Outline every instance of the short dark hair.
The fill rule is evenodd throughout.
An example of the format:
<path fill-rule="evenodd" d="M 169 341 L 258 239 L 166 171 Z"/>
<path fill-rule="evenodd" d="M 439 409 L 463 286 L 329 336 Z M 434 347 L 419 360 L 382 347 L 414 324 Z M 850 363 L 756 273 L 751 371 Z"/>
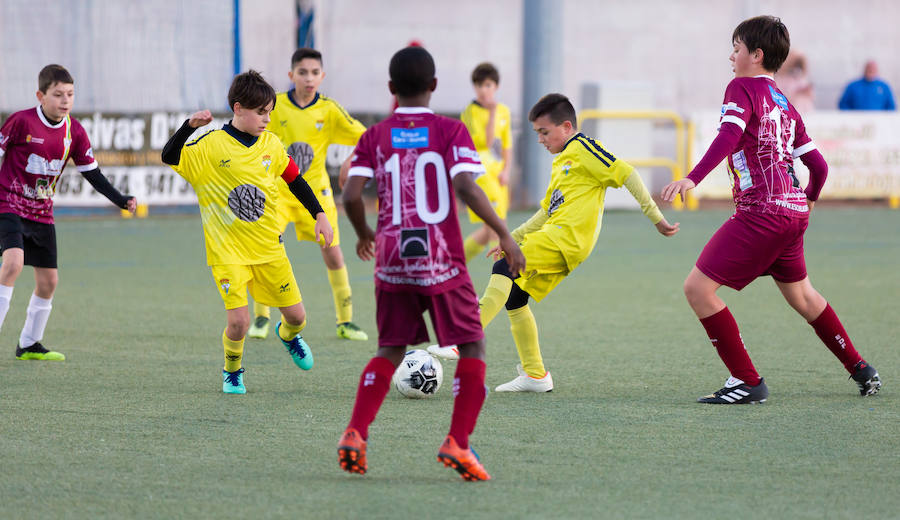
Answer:
<path fill-rule="evenodd" d="M 775 72 L 779 69 L 786 59 L 790 49 L 790 38 L 787 28 L 778 17 L 770 16 L 758 16 L 743 21 L 735 29 L 732 36 L 732 43 L 738 40 L 744 43 L 747 48 L 751 53 L 757 49 L 763 50 L 763 60 L 762 65 L 765 70 Z"/>
<path fill-rule="evenodd" d="M 39 73 L 38 82 L 40 91 L 46 93 L 49 88 L 56 83 L 74 84 L 74 80 L 69 72 L 63 66 L 56 64 L 51 64 L 42 68 Z"/>
<path fill-rule="evenodd" d="M 235 103 L 240 103 L 243 108 L 252 109 L 261 108 L 267 106 L 270 102 L 274 103 L 276 98 L 276 93 L 272 86 L 268 84 L 258 71 L 252 70 L 235 76 L 228 93 L 228 102 L 233 111 Z"/>
<path fill-rule="evenodd" d="M 310 48 L 298 48 L 293 54 L 291 60 L 291 68 L 295 67 L 302 60 L 307 58 L 311 58 L 319 61 L 320 65 L 322 64 L 322 54 L 318 51 L 314 49 Z"/>
<path fill-rule="evenodd" d="M 557 93 L 552 93 L 544 96 L 531 108 L 528 117 L 529 121 L 533 122 L 541 116 L 547 115 L 552 122 L 556 125 L 560 125 L 565 121 L 570 121 L 573 126 L 577 127 L 577 115 L 575 110 L 569 99 L 564 95 Z"/>
<path fill-rule="evenodd" d="M 476 85 L 480 84 L 486 80 L 492 80 L 499 85 L 499 73 L 496 67 L 492 64 L 488 62 L 484 62 L 477 65 L 473 71 L 471 77 L 472 83 Z"/>
<path fill-rule="evenodd" d="M 396 52 L 390 61 L 389 70 L 390 79 L 398 96 L 409 97 L 424 93 L 428 90 L 435 76 L 435 63 L 429 52 L 422 47 L 409 46 Z"/>

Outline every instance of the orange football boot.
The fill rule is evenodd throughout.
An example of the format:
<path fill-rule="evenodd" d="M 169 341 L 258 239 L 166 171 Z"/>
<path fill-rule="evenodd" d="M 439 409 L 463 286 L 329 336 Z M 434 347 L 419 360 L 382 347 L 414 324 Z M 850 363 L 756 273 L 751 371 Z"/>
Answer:
<path fill-rule="evenodd" d="M 450 467 L 458 472 L 464 480 L 471 481 L 475 481 L 490 480 L 491 478 L 481 463 L 476 453 L 471 448 L 461 449 L 453 437 L 448 435 L 442 443 L 437 456 L 437 460 L 443 463 L 445 467 Z"/>
<path fill-rule="evenodd" d="M 338 460 L 341 468 L 347 472 L 354 473 L 365 474 L 367 470 L 366 448 L 367 444 L 356 429 L 351 428 L 347 428 L 341 437 L 338 444 Z"/>

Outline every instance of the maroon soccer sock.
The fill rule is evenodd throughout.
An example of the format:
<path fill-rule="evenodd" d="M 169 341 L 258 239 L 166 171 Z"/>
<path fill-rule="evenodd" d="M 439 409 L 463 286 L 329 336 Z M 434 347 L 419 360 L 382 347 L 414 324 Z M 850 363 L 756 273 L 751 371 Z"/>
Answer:
<path fill-rule="evenodd" d="M 814 331 L 831 352 L 841 361 L 847 371 L 851 373 L 856 364 L 863 360 L 854 347 L 843 326 L 835 313 L 829 304 L 828 303 L 822 313 L 814 320 L 808 323 L 813 327 Z"/>
<path fill-rule="evenodd" d="M 348 427 L 356 429 L 364 439 L 368 439 L 368 427 L 373 422 L 382 403 L 390 388 L 390 384 L 395 368 L 387 358 L 375 357 L 370 360 L 361 375 L 354 407 Z"/>
<path fill-rule="evenodd" d="M 479 414 L 486 397 L 486 390 L 484 383 L 486 365 L 482 360 L 475 358 L 461 358 L 458 363 L 453 382 L 453 393 L 455 398 L 449 434 L 453 436 L 460 448 L 464 449 L 468 448 L 468 438 L 473 431 Z"/>
<path fill-rule="evenodd" d="M 732 376 L 740 379 L 750 386 L 755 386 L 759 384 L 760 378 L 745 348 L 737 325 L 729 309 L 726 307 L 717 313 L 700 320 L 717 352 Z"/>

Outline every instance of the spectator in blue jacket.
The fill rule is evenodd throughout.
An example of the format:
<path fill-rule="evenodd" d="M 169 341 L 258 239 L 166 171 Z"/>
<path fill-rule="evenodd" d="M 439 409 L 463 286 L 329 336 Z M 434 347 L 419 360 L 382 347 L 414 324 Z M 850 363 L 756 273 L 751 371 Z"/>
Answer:
<path fill-rule="evenodd" d="M 876 62 L 869 60 L 865 65 L 863 77 L 848 84 L 839 102 L 839 109 L 844 110 L 896 110 L 895 102 L 889 85 L 878 77 L 878 67 Z"/>

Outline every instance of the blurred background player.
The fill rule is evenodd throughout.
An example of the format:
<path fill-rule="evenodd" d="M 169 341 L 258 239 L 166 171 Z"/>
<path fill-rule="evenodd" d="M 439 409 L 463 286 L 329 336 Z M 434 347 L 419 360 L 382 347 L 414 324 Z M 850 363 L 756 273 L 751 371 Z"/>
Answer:
<path fill-rule="evenodd" d="M 275 135 L 265 130 L 276 99 L 275 90 L 256 72 L 252 70 L 235 76 L 228 94 L 228 102 L 234 113 L 233 119 L 219 130 L 213 130 L 184 145 L 194 130 L 212 122 L 209 110 L 194 113 L 167 142 L 161 159 L 192 185 L 197 194 L 204 233 L 208 263 L 227 312 L 227 325 L 222 337 L 224 350 L 223 389 L 225 393 L 244 394 L 242 359 L 244 340 L 250 321 L 247 303 L 248 290 L 255 301 L 280 308 L 283 318 L 276 327 L 276 332 L 297 366 L 307 371 L 313 367 L 312 351 L 299 334 L 306 324 L 306 316 L 300 292 L 284 247 L 276 211 L 281 201 L 280 184 L 288 186 L 290 196 L 301 201 L 315 221 L 314 236 L 326 245 L 331 243 L 332 229 L 316 197 Z"/>
<path fill-rule="evenodd" d="M 505 304 L 508 313 L 511 331 L 520 359 L 517 378 L 495 388 L 499 392 L 549 392 L 554 388 L 551 373 L 545 369 L 539 345 L 537 324 L 528 304 L 530 296 L 539 302 L 589 256 L 597 241 L 601 226 L 606 188 L 625 186 L 660 233 L 668 237 L 677 233 L 679 224 L 670 225 L 652 199 L 639 175 L 632 166 L 605 150 L 600 143 L 577 131 L 576 112 L 568 98 L 561 94 L 548 94 L 540 99 L 532 108 L 528 116 L 541 144 L 555 157 L 553 161 L 550 182 L 538 211 L 511 234 L 520 245 L 528 263 L 526 272 L 520 277 L 503 257 L 495 263 L 489 283 L 480 302 L 482 324 L 485 328 Z M 497 259 L 500 250 L 495 247 L 491 252 Z"/>
<path fill-rule="evenodd" d="M 334 233 L 334 241 L 329 245 L 319 242 L 333 296 L 337 325 L 337 337 L 354 340 L 366 340 L 368 335 L 352 322 L 352 294 L 347 270 L 341 250 L 336 206 L 326 164 L 327 149 L 330 144 L 355 145 L 366 128 L 353 118 L 335 101 L 319 93 L 318 88 L 325 76 L 321 54 L 314 49 L 302 48 L 294 52 L 288 76 L 295 86 L 287 92 L 279 93 L 267 129 L 278 137 L 299 168 L 304 179 L 311 186 L 326 214 Z M 293 222 L 298 241 L 317 241 L 312 222 L 307 216 L 307 212 L 290 193 L 284 185 L 281 189 L 281 203 L 278 208 L 279 228 L 284 231 L 289 222 Z M 255 318 L 249 331 L 249 337 L 264 338 L 268 335 L 269 307 L 255 301 L 254 308 Z M 349 157 L 342 167 L 343 171 L 349 167 Z"/>
<path fill-rule="evenodd" d="M 475 98 L 462 113 L 460 118 L 467 127 L 485 170 L 485 174 L 478 177 L 475 182 L 483 189 L 496 213 L 505 223 L 509 205 L 509 171 L 512 150 L 511 127 L 511 120 L 509 108 L 496 100 L 496 93 L 499 86 L 499 73 L 495 66 L 490 63 L 480 63 L 473 71 L 471 77 L 475 94 Z M 497 241 L 497 236 L 489 226 L 483 223 L 481 227 L 468 236 L 464 242 L 465 253 L 467 262 L 483 251 L 488 243 Z M 471 208 L 468 210 L 470 221 L 474 223 L 483 222 Z"/>
<path fill-rule="evenodd" d="M 726 157 L 733 180 L 733 190 L 736 212 L 709 240 L 684 283 L 684 293 L 730 374 L 723 388 L 697 400 L 702 403 L 719 404 L 763 403 L 768 397 L 768 389 L 750 359 L 733 316 L 716 292 L 723 284 L 739 291 L 758 277 L 770 275 L 789 304 L 810 323 L 818 336 L 842 363 L 864 396 L 877 393 L 882 383 L 877 371 L 865 362 L 856 350 L 837 316 L 828 303 L 812 286 L 806 271 L 803 242 L 810 211 L 818 197 L 827 175 L 827 164 L 806 131 L 802 118 L 776 85 L 773 75 L 784 62 L 791 46 L 788 30 L 778 17 L 760 16 L 743 21 L 733 32 L 733 50 L 730 57 L 735 77 L 726 88 L 717 136 L 704 156 L 686 178 L 669 184 L 662 191 L 663 200 L 671 201 L 693 188 Z M 797 157 L 809 168 L 810 179 L 805 191 L 800 188 L 792 166 Z"/>
<path fill-rule="evenodd" d="M 52 307 L 52 300 L 58 281 L 56 236 L 53 213 L 53 197 L 57 182 L 70 157 L 79 172 L 99 192 L 117 206 L 133 213 L 136 207 L 136 198 L 123 195 L 113 187 L 101 172 L 94 156 L 89 138 L 81 124 L 70 116 L 74 100 L 74 80 L 68 71 L 60 65 L 50 64 L 39 72 L 37 96 L 39 106 L 14 113 L 0 127 L 0 245 L 3 254 L 0 269 L 0 327 L 8 311 L 15 282 L 25 265 L 34 266 L 35 288 L 28 306 L 25 324 L 21 332 L 15 355 L 20 360 L 65 360 L 63 353 L 47 350 L 41 343 Z"/>
<path fill-rule="evenodd" d="M 346 210 L 358 236 L 357 253 L 363 260 L 375 259 L 376 314 L 379 338 L 377 351 L 362 372 L 351 419 L 338 444 L 339 463 L 346 472 L 365 473 L 367 469 L 366 448 L 369 428 L 389 390 L 392 375 L 405 354 L 406 346 L 429 340 L 423 313 L 428 312 L 440 343 L 458 343 L 461 357 L 453 380 L 454 406 L 449 433 L 439 448 L 438 460 L 457 471 L 465 480 L 486 480 L 490 478 L 468 443 L 487 392 L 484 382 L 485 339 L 479 318 L 477 297 L 466 269 L 454 191 L 500 236 L 500 247 L 508 255 L 510 267 L 515 273 L 524 268 L 524 256 L 472 177 L 484 171 L 466 129 L 459 121 L 436 115 L 427 107 L 437 83 L 433 58 L 423 47 L 408 47 L 395 53 L 389 65 L 390 89 L 400 104 L 392 116 L 369 129 L 357 145 L 343 196 Z M 375 179 L 378 196 L 377 233 L 367 225 L 361 194 L 367 180 Z"/>

